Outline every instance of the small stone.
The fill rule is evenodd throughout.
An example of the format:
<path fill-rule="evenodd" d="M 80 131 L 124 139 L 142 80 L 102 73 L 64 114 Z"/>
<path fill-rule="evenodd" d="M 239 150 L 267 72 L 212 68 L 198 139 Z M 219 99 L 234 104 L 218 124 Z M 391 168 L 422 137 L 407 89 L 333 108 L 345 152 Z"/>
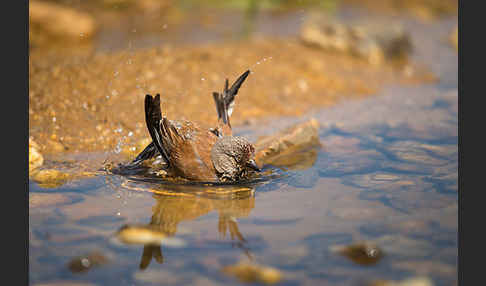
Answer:
<path fill-rule="evenodd" d="M 163 239 L 167 238 L 167 234 L 158 230 L 154 227 L 149 226 L 145 225 L 125 225 L 121 227 L 117 233 L 117 236 L 120 241 L 127 244 L 140 244 L 144 245 L 148 244 L 155 245 L 161 245 L 163 240 Z"/>
<path fill-rule="evenodd" d="M 255 283 L 274 284 L 282 280 L 282 273 L 278 270 L 274 268 L 260 265 L 253 264 L 249 264 L 244 262 L 237 263 L 239 264 L 224 267 L 222 270 L 223 273 L 234 276 L 242 282 L 249 283 Z"/>
<path fill-rule="evenodd" d="M 85 272 L 93 268 L 93 267 L 97 267 L 107 263 L 109 261 L 108 260 L 102 253 L 98 252 L 94 252 L 84 256 L 82 256 L 74 258 L 68 263 L 68 267 L 72 273 L 80 273 Z"/>
<path fill-rule="evenodd" d="M 32 179 L 36 182 L 37 182 L 40 187 L 45 188 L 55 188 L 60 186 L 66 183 L 72 176 L 71 174 L 66 173 L 53 169 L 45 169 L 47 170 L 42 170 L 34 172 L 32 175 Z"/>
<path fill-rule="evenodd" d="M 39 150 L 40 148 L 38 144 L 31 138 L 29 138 L 29 173 L 31 173 L 37 168 L 41 166 L 42 166 L 44 160 L 42 155 Z"/>
<path fill-rule="evenodd" d="M 434 285 L 430 279 L 426 277 L 413 277 L 415 278 L 411 278 L 400 281 L 379 280 L 374 281 L 371 283 L 367 285 L 371 286 L 432 286 Z"/>
<path fill-rule="evenodd" d="M 331 250 L 335 251 L 340 254 L 346 257 L 352 261 L 358 264 L 363 265 L 373 265 L 380 261 L 383 256 L 383 251 L 375 245 L 369 243 L 362 242 L 346 246 L 335 246 L 331 247 Z"/>

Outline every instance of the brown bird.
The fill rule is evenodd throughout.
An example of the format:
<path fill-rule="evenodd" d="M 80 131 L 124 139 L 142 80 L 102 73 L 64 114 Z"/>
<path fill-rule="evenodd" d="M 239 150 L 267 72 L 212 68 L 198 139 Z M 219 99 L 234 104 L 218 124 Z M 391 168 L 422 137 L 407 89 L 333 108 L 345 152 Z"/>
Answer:
<path fill-rule="evenodd" d="M 131 164 L 137 164 L 147 159 L 160 155 L 163 163 L 167 165 L 166 169 L 169 176 L 177 176 L 191 180 L 204 181 L 234 181 L 245 178 L 253 171 L 260 171 L 254 160 L 255 151 L 254 147 L 246 138 L 233 136 L 230 122 L 230 118 L 234 105 L 234 100 L 239 88 L 251 71 L 248 70 L 238 78 L 228 90 L 228 78 L 222 94 L 213 91 L 213 98 L 215 102 L 218 115 L 218 127 L 209 129 L 203 129 L 194 122 L 188 121 L 169 120 L 161 114 L 160 103 L 160 95 L 158 94 L 154 97 L 146 94 L 145 101 L 145 108 L 146 122 L 152 141 L 135 159 Z"/>

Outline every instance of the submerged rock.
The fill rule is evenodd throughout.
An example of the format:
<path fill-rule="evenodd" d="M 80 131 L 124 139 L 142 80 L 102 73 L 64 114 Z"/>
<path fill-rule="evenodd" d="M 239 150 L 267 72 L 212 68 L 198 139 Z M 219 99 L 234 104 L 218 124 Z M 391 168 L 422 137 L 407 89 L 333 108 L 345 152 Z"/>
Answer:
<path fill-rule="evenodd" d="M 109 261 L 108 260 L 102 253 L 98 252 L 94 252 L 84 256 L 80 256 L 73 259 L 68 263 L 68 267 L 72 273 L 82 273 L 87 271 L 93 268 L 93 267 L 97 267 L 107 263 Z"/>
<path fill-rule="evenodd" d="M 34 170 L 42 165 L 44 161 L 43 157 L 39 150 L 40 150 L 40 148 L 38 144 L 31 138 L 29 138 L 29 173 L 32 173 Z"/>
<path fill-rule="evenodd" d="M 413 277 L 415 278 L 411 278 L 400 281 L 379 280 L 373 282 L 367 285 L 372 286 L 432 286 L 434 285 L 430 279 L 426 277 Z"/>
<path fill-rule="evenodd" d="M 53 169 L 45 169 L 47 170 L 42 170 L 34 172 L 31 177 L 35 182 L 37 182 L 40 187 L 45 188 L 55 188 L 64 185 L 71 177 L 72 179 L 72 175 L 64 172 Z"/>
<path fill-rule="evenodd" d="M 274 268 L 260 265 L 253 264 L 249 264 L 244 262 L 240 262 L 234 265 L 224 267 L 222 270 L 223 273 L 234 276 L 242 282 L 249 283 L 258 283 L 273 284 L 281 281 L 282 277 L 282 273 L 278 270 Z"/>
<path fill-rule="evenodd" d="M 312 15 L 309 19 L 303 26 L 300 33 L 301 40 L 305 43 L 326 50 L 344 53 L 363 58 L 372 64 L 381 64 L 387 61 L 407 58 L 412 49 L 411 39 L 402 26 L 389 24 L 385 25 L 378 23 L 367 23 L 345 24 L 338 21 Z"/>
<path fill-rule="evenodd" d="M 259 166 L 270 164 L 276 166 L 280 166 L 293 167 L 297 169 L 307 168 L 313 165 L 317 157 L 317 153 L 313 149 L 320 146 L 318 134 L 319 124 L 316 119 L 314 119 L 292 126 L 273 135 L 261 138 L 255 143 L 256 154 L 255 159 Z M 309 152 L 304 151 L 309 150 Z"/>
<path fill-rule="evenodd" d="M 330 249 L 348 258 L 352 261 L 358 264 L 363 265 L 373 265 L 380 261 L 383 256 L 383 251 L 375 245 L 368 243 L 363 242 L 345 246 L 334 246 Z"/>

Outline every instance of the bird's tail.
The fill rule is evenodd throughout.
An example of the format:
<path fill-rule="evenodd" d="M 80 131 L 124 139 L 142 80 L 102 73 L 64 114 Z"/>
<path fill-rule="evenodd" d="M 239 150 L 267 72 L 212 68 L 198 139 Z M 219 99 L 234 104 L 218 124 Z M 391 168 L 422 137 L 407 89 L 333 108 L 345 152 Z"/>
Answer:
<path fill-rule="evenodd" d="M 154 98 L 151 95 L 147 94 L 145 98 L 145 113 L 146 123 L 148 130 L 156 149 L 162 156 L 165 161 L 169 163 L 169 155 L 164 147 L 162 141 L 162 137 L 160 129 L 160 125 L 162 120 L 162 116 L 160 106 L 160 94 L 156 94 Z"/>

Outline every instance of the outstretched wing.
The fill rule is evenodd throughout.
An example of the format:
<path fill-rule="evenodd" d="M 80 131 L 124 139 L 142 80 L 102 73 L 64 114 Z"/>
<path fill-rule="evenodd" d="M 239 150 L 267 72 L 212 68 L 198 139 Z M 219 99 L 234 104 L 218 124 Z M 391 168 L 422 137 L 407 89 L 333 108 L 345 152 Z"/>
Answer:
<path fill-rule="evenodd" d="M 222 93 L 213 92 L 213 99 L 214 99 L 218 115 L 218 120 L 220 124 L 219 128 L 212 131 L 218 136 L 223 135 L 231 135 L 231 125 L 229 120 L 233 110 L 235 97 L 237 94 L 239 89 L 249 74 L 251 70 L 248 70 L 240 76 L 233 84 L 228 90 L 228 79 L 225 80 L 225 85 Z M 217 130 L 221 128 L 223 130 Z"/>
<path fill-rule="evenodd" d="M 224 99 L 226 106 L 228 114 L 228 116 L 231 116 L 233 110 L 234 104 L 234 99 L 238 92 L 238 91 L 242 84 L 248 76 L 250 74 L 250 70 L 248 70 L 240 76 L 233 84 L 229 90 L 228 89 L 228 79 L 226 79 L 225 86 L 224 95 Z"/>
<path fill-rule="evenodd" d="M 144 161 L 152 158 L 158 155 L 159 153 L 156 146 L 155 146 L 154 142 L 152 142 L 144 148 L 143 151 L 141 151 L 131 163 L 132 165 L 136 165 Z"/>

